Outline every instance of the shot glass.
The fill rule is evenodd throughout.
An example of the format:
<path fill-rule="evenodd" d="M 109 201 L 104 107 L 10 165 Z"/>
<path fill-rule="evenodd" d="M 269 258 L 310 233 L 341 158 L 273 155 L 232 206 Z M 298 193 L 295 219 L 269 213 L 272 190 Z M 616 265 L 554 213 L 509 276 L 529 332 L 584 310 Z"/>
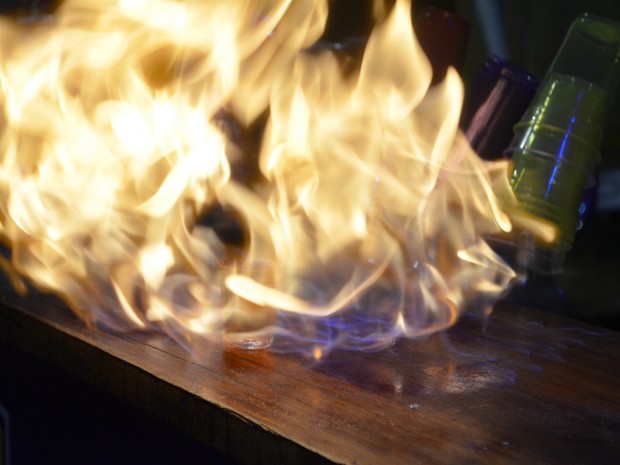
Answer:
<path fill-rule="evenodd" d="M 274 277 L 274 264 L 266 260 L 258 260 L 243 264 L 238 267 L 226 267 L 225 292 L 227 298 L 225 309 L 227 315 L 224 332 L 224 343 L 227 348 L 246 350 L 267 349 L 272 343 L 274 338 L 273 331 L 277 314 L 276 309 L 256 302 L 263 300 L 261 295 L 265 289 L 273 288 L 275 282 Z"/>

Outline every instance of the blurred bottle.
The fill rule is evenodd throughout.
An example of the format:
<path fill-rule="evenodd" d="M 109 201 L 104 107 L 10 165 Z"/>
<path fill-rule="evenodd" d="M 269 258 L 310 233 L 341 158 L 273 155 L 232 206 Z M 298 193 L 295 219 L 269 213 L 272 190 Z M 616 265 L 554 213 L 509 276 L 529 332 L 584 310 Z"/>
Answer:
<path fill-rule="evenodd" d="M 460 125 L 472 147 L 481 158 L 491 160 L 503 157 L 503 152 L 510 142 L 513 136 L 513 127 L 519 120 L 532 100 L 539 85 L 538 81 L 533 76 L 509 62 L 497 56 L 491 56 L 487 60 L 478 74 L 469 87 L 465 99 Z"/>
<path fill-rule="evenodd" d="M 532 242 L 523 257 L 527 257 L 522 265 L 526 268 L 553 274 L 561 270 L 566 253 L 571 247 L 578 222 L 579 209 L 584 188 L 593 186 L 595 170 L 600 161 L 600 149 L 603 131 L 619 76 L 620 42 L 620 25 L 606 18 L 586 14 L 577 18 L 572 25 L 533 101 L 514 130 L 515 135 L 505 154 L 512 157 L 511 184 L 516 197 L 524 210 L 557 226 L 558 236 L 554 244 L 546 245 Z"/>
<path fill-rule="evenodd" d="M 61 2 L 61 0 L 0 0 L 0 15 L 13 16 L 21 19 L 30 18 L 33 20 L 37 20 L 39 16 L 51 14 L 56 10 Z"/>
<path fill-rule="evenodd" d="M 460 72 L 465 62 L 471 27 L 470 23 L 455 13 L 429 6 L 417 14 L 414 23 L 414 29 L 419 42 L 430 61 L 433 69 L 432 84 L 439 83 L 445 76 L 450 65 Z"/>

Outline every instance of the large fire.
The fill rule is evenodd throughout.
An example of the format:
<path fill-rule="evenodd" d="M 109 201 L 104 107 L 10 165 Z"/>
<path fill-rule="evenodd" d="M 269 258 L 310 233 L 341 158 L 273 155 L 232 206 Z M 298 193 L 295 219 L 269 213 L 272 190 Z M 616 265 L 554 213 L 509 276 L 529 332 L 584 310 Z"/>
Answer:
<path fill-rule="evenodd" d="M 447 327 L 472 303 L 488 306 L 516 275 L 490 248 L 483 238 L 534 222 L 516 208 L 507 183 L 506 163 L 481 162 L 457 129 L 464 89 L 457 73 L 452 69 L 441 84 L 431 87 L 431 67 L 412 33 L 409 2 L 399 0 L 385 21 L 378 24 L 367 43 L 360 68 L 346 73 L 330 48 L 307 50 L 322 36 L 327 16 L 327 0 L 104 0 L 67 0 L 51 21 L 32 25 L 1 24 L 0 98 L 3 109 L 0 154 L 0 228 L 12 251 L 9 268 L 41 289 L 61 295 L 78 315 L 91 323 L 118 330 L 161 328 L 187 347 L 202 339 L 219 341 L 236 332 L 277 334 L 319 354 L 332 347 L 382 348 L 399 336 L 418 336 Z M 245 162 L 233 130 L 220 120 L 224 111 L 242 127 L 268 117 L 257 156 L 261 175 L 250 184 L 231 176 L 231 166 Z M 247 244 L 241 248 L 228 244 L 199 216 L 217 204 L 237 214 L 246 230 Z M 550 239 L 554 232 L 540 229 Z"/>

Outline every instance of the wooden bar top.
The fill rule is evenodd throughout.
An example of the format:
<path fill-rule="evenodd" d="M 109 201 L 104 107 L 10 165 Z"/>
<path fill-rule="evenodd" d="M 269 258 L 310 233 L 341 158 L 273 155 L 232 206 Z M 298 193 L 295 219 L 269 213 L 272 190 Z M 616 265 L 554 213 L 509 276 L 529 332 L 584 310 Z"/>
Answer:
<path fill-rule="evenodd" d="M 317 364 L 299 356 L 262 352 L 228 352 L 219 347 L 205 347 L 198 356 L 192 356 L 164 335 L 148 333 L 114 334 L 86 327 L 55 298 L 36 294 L 18 298 L 6 282 L 0 286 L 0 339 L 35 354 L 106 391 L 183 430 L 238 462 L 252 464 L 264 463 L 429 464 L 620 464 L 620 333 L 501 303 L 486 321 L 465 316 L 453 329 L 421 340 L 400 340 L 393 348 L 377 353 L 334 352 Z"/>

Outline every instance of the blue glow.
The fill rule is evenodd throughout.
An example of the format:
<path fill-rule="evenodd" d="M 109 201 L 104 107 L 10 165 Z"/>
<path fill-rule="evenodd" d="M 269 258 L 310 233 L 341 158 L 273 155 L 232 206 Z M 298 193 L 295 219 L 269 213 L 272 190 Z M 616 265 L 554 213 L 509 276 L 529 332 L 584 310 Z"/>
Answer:
<path fill-rule="evenodd" d="M 571 123 L 563 138 L 562 143 L 558 151 L 557 156 L 553 170 L 550 176 L 545 194 L 545 199 L 549 199 L 548 198 L 551 192 L 552 187 L 555 182 L 556 177 L 561 163 L 562 163 L 566 146 L 571 134 L 571 127 L 574 122 L 575 117 L 571 118 Z"/>
<path fill-rule="evenodd" d="M 553 170 L 549 178 L 545 195 L 545 201 L 549 198 L 554 183 L 556 179 L 557 173 L 562 162 L 565 154 L 564 153 L 568 142 L 571 135 L 573 125 L 574 125 L 576 116 L 574 115 L 570 118 L 570 122 L 562 140 L 562 142 L 557 154 L 557 156 Z M 580 91 L 577 102 L 580 103 L 583 95 Z"/>

